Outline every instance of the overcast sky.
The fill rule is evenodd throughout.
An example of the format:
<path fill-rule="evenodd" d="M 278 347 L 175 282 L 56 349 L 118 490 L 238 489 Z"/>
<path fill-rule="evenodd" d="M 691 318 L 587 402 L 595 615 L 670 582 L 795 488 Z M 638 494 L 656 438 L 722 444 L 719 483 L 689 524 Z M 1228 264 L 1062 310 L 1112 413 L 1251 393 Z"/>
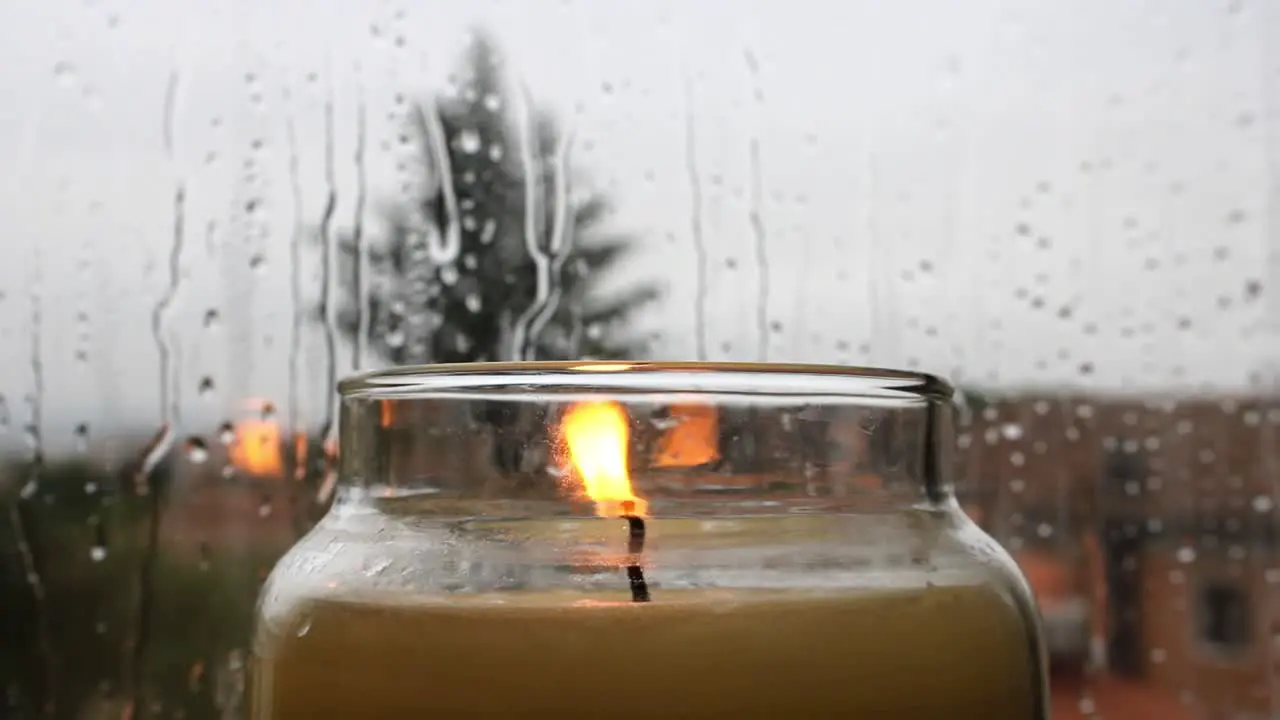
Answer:
<path fill-rule="evenodd" d="M 396 196 L 402 104 L 440 86 L 474 20 L 492 27 L 536 100 L 555 108 L 577 134 L 572 163 L 618 202 L 614 225 L 643 239 L 643 256 L 619 279 L 661 277 L 669 294 L 646 318 L 663 357 L 801 360 L 918 367 L 986 385 L 1133 389 L 1213 387 L 1244 393 L 1280 380 L 1280 195 L 1280 51 L 1280 3 L 1274 0 L 821 2 L 817 0 L 403 2 L 285 0 L 0 3 L 0 85 L 8 98 L 0 117 L 0 215 L 8 261 L 0 264 L 0 385 L 14 423 L 26 422 L 34 383 L 32 342 L 38 337 L 45 435 L 64 438 L 76 424 L 158 420 L 160 356 L 151 322 L 159 316 L 180 420 L 194 427 L 227 415 L 246 396 L 288 403 L 294 275 L 309 299 L 320 291 L 313 251 L 294 264 L 299 230 L 319 222 L 325 195 L 325 99 L 332 96 L 337 223 L 355 220 L 362 175 L 370 204 Z M 309 330 L 298 342 L 302 417 L 313 417 L 324 407 L 328 372 L 320 334 Z M 183 188 L 181 251 L 173 255 L 177 188 Z M 356 163 L 361 117 L 365 128 L 363 165 Z M 334 372 L 350 372 L 352 360 L 344 350 Z M 170 293 L 171 258 L 179 274 Z"/>

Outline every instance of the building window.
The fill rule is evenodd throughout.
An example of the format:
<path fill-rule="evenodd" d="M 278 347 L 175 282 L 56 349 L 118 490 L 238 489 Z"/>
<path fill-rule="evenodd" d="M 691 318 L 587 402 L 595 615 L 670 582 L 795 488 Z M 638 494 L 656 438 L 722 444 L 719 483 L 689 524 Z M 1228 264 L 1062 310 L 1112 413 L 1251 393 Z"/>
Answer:
<path fill-rule="evenodd" d="M 1199 630 L 1202 641 L 1215 649 L 1232 652 L 1237 652 L 1247 647 L 1252 638 L 1249 602 L 1245 590 L 1234 583 L 1208 583 L 1201 589 L 1199 601 Z"/>

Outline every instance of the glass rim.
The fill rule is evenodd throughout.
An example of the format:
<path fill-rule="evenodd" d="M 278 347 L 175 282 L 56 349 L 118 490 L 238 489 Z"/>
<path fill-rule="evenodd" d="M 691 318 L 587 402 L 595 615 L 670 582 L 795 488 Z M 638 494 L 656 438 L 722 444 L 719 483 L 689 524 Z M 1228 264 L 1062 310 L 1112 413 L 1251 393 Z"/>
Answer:
<path fill-rule="evenodd" d="M 526 361 L 409 365 L 355 374 L 338 381 L 337 390 L 344 399 L 386 399 L 436 393 L 500 394 L 534 390 L 579 390 L 597 393 L 661 393 L 824 396 L 830 399 L 897 399 L 903 401 L 950 402 L 956 394 L 952 385 L 943 378 L 926 373 L 893 369 L 822 364 L 747 362 L 640 361 Z"/>

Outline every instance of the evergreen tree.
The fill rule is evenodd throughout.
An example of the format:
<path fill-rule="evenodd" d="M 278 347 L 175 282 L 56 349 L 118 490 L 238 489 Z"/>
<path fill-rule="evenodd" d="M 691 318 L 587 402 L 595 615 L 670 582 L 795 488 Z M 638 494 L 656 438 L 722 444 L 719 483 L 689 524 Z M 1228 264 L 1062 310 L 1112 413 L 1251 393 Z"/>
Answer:
<path fill-rule="evenodd" d="M 642 284 L 601 299 L 597 279 L 626 259 L 634 238 L 602 231 L 611 207 L 603 195 L 573 188 L 562 150 L 563 134 L 551 116 L 537 108 L 508 83 L 496 43 L 477 32 L 454 79 L 452 91 L 414 109 L 408 130 L 423 151 L 421 190 L 415 199 L 389 207 L 384 214 L 385 235 L 368 243 L 362 303 L 357 294 L 357 242 L 350 236 L 339 239 L 341 277 L 345 298 L 339 311 L 340 331 L 351 338 L 365 328 L 369 348 L 382 359 L 395 364 L 499 360 L 523 356 L 529 359 L 624 358 L 640 355 L 644 348 L 623 325 L 633 312 L 658 296 L 654 285 Z M 548 257 L 539 298 L 539 261 L 527 247 L 532 243 Z M 521 325 L 538 330 L 518 349 Z"/>

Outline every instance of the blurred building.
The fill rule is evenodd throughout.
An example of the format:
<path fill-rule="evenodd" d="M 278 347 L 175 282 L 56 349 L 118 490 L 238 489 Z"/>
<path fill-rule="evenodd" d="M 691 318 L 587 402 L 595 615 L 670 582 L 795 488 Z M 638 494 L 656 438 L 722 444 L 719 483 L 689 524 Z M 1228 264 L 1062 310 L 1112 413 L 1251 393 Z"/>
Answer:
<path fill-rule="evenodd" d="M 980 409 L 960 437 L 961 499 L 982 525 L 1013 551 L 1038 595 L 1058 676 L 1103 671 L 1111 678 L 1148 686 L 1181 700 L 1200 717 L 1216 717 L 1214 708 L 1233 708 L 1233 717 L 1271 717 L 1270 685 L 1278 676 L 1271 659 L 1272 637 L 1280 628 L 1280 609 L 1274 601 L 1280 573 L 1275 506 L 1280 479 L 1274 466 L 1280 433 L 1280 405 L 1270 401 L 1232 399 L 1161 401 L 1023 397 L 997 402 Z"/>

